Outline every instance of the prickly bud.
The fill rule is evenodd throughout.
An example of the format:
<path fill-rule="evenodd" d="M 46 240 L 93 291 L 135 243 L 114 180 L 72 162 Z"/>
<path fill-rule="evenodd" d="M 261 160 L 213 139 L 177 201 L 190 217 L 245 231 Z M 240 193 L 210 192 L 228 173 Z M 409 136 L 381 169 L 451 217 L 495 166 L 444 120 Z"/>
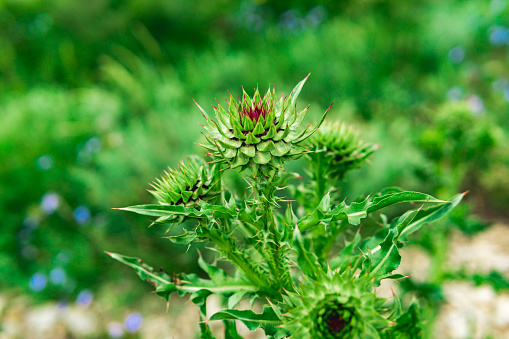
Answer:
<path fill-rule="evenodd" d="M 378 149 L 378 145 L 369 144 L 362 141 L 352 127 L 337 121 L 333 123 L 325 122 L 318 131 L 309 138 L 308 144 L 312 146 L 312 152 L 307 153 L 307 160 L 312 170 L 318 164 L 322 165 L 321 173 L 327 173 L 329 179 L 334 180 L 341 180 L 347 171 L 358 167 L 374 152 Z"/>
<path fill-rule="evenodd" d="M 380 315 L 386 310 L 381 308 L 381 299 L 376 297 L 372 282 L 364 278 L 354 278 L 349 275 L 331 274 L 323 274 L 310 286 L 302 284 L 297 294 L 291 297 L 295 307 L 288 314 L 290 321 L 285 325 L 293 334 L 294 338 L 322 338 L 326 339 L 345 338 L 379 338 L 379 332 L 389 325 L 389 321 Z"/>
<path fill-rule="evenodd" d="M 157 200 L 160 204 L 173 205 L 187 207 L 197 207 L 200 200 L 209 201 L 217 198 L 220 194 L 218 171 L 206 164 L 199 157 L 193 156 L 188 158 L 180 163 L 177 170 L 169 168 L 160 179 L 158 179 L 151 186 L 155 189 L 149 191 Z"/>
<path fill-rule="evenodd" d="M 309 148 L 299 145 L 314 133 L 325 117 L 326 111 L 317 127 L 313 129 L 308 128 L 302 129 L 300 128 L 308 108 L 301 111 L 297 111 L 295 102 L 307 78 L 307 77 L 294 88 L 289 97 L 278 99 L 274 89 L 269 89 L 262 98 L 257 88 L 252 98 L 244 91 L 242 99 L 236 102 L 231 95 L 226 109 L 219 104 L 214 108 L 216 121 L 210 119 L 205 111 L 198 105 L 208 123 L 206 136 L 208 144 L 202 146 L 206 148 L 214 158 L 214 162 L 227 164 L 228 168 L 239 168 L 243 170 L 250 167 L 255 175 L 259 171 L 265 175 L 272 172 L 277 168 L 281 168 L 285 161 L 303 155 Z"/>

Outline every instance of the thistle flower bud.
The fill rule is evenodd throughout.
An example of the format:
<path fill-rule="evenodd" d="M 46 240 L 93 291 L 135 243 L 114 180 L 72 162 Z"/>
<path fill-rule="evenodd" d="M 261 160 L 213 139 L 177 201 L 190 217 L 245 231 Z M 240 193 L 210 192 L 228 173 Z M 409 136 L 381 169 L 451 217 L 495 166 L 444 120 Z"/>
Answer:
<path fill-rule="evenodd" d="M 218 186 L 219 179 L 218 172 L 212 168 L 197 157 L 193 156 L 188 158 L 180 163 L 177 170 L 169 168 L 160 179 L 158 179 L 152 184 L 153 190 L 148 190 L 157 200 L 161 204 L 188 207 L 197 207 L 200 200 L 209 201 L 217 198 L 220 194 L 220 188 Z M 163 220 L 167 222 L 174 220 Z"/>
<path fill-rule="evenodd" d="M 205 111 L 198 105 L 208 123 L 206 137 L 209 144 L 203 145 L 215 159 L 214 162 L 227 164 L 230 169 L 239 168 L 243 170 L 250 167 L 255 175 L 259 170 L 266 175 L 276 168 L 282 168 L 284 161 L 301 156 L 307 151 L 307 147 L 300 146 L 300 143 L 308 138 L 320 124 L 314 129 L 307 128 L 299 130 L 309 106 L 301 111 L 297 111 L 295 102 L 307 77 L 298 84 L 287 99 L 282 97 L 278 100 L 274 89 L 269 89 L 262 98 L 257 88 L 252 99 L 244 90 L 242 100 L 236 101 L 230 94 L 230 100 L 226 109 L 219 104 L 214 108 L 216 121 L 210 119 Z M 320 123 L 324 120 L 326 111 Z"/>
<path fill-rule="evenodd" d="M 289 312 L 288 317 L 290 321 L 285 325 L 293 334 L 294 338 L 322 338 L 326 339 L 345 338 L 375 338 L 379 337 L 378 333 L 389 324 L 388 320 L 380 315 L 385 310 L 380 307 L 381 301 L 372 290 L 373 282 L 363 278 L 353 278 L 349 275 L 331 274 L 319 277 L 312 286 L 302 285 L 297 294 L 291 297 L 293 304 L 297 306 Z"/>
<path fill-rule="evenodd" d="M 327 173 L 329 179 L 336 180 L 341 180 L 347 171 L 358 167 L 373 153 L 378 149 L 378 145 L 375 145 L 363 142 L 353 128 L 345 124 L 336 121 L 332 123 L 325 122 L 320 129 L 309 138 L 308 142 L 314 152 L 307 153 L 308 162 L 312 170 L 318 163 L 326 168 L 320 168 L 321 173 Z"/>

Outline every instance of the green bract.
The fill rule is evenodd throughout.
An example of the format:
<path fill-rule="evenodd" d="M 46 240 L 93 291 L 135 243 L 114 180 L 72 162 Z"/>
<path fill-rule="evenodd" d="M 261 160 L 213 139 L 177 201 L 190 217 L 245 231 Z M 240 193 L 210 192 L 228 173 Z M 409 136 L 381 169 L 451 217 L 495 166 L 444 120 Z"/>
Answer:
<path fill-rule="evenodd" d="M 252 99 L 244 90 L 242 99 L 237 102 L 230 94 L 230 100 L 226 109 L 219 104 L 214 108 L 216 121 L 210 119 L 207 113 L 198 105 L 208 123 L 206 137 L 209 144 L 203 146 L 210 151 L 216 162 L 227 164 L 229 168 L 252 169 L 255 175 L 259 170 L 265 174 L 272 172 L 277 168 L 282 168 L 283 162 L 300 156 L 309 149 L 299 144 L 305 140 L 314 133 L 325 117 L 327 112 L 323 116 L 320 122 L 314 129 L 306 128 L 300 128 L 309 106 L 298 112 L 296 106 L 296 100 L 307 78 L 298 83 L 287 98 L 282 97 L 278 100 L 275 90 L 269 88 L 262 98 L 257 88 Z"/>

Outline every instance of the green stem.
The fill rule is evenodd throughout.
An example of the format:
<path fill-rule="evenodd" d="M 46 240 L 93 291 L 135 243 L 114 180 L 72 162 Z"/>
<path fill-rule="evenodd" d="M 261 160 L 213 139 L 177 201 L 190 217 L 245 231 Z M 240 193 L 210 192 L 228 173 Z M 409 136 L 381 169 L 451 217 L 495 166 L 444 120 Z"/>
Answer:
<path fill-rule="evenodd" d="M 276 188 L 272 182 L 269 182 L 262 178 L 255 177 L 253 179 L 258 201 L 261 202 L 262 212 L 262 218 L 264 227 L 268 232 L 269 238 L 264 247 L 261 251 L 266 251 L 264 258 L 268 259 L 268 263 L 274 279 L 280 287 L 288 290 L 292 290 L 292 284 L 290 272 L 287 262 L 282 260 L 281 241 L 279 231 L 276 224 L 273 209 L 273 204 L 275 200 L 274 192 Z M 272 179 L 276 180 L 277 178 Z"/>
<path fill-rule="evenodd" d="M 261 234 L 259 229 L 253 232 L 254 227 L 251 226 L 242 222 L 239 222 L 238 225 L 239 230 L 243 233 L 246 245 L 251 246 L 262 256 L 264 260 L 268 263 L 270 262 L 270 256 L 268 252 L 263 250 L 263 247 L 258 246 L 258 244 L 262 243 L 264 239 L 259 235 Z"/>
<path fill-rule="evenodd" d="M 212 241 L 221 249 L 222 253 L 250 279 L 257 286 L 266 291 L 270 290 L 271 283 L 263 273 L 256 267 L 251 264 L 251 259 L 243 252 L 238 249 L 232 237 L 226 238 L 216 229 L 211 229 L 204 232 L 206 237 Z"/>

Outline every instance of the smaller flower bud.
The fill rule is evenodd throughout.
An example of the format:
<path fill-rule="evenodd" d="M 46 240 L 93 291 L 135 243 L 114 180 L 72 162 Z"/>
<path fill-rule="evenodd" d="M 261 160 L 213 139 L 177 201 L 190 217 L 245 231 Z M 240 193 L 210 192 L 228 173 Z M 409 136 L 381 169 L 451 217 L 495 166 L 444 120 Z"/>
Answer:
<path fill-rule="evenodd" d="M 341 180 L 347 171 L 357 168 L 373 153 L 378 149 L 378 145 L 375 145 L 363 142 L 353 128 L 345 124 L 337 121 L 333 123 L 325 122 L 318 131 L 311 136 L 308 140 L 308 144 L 312 147 L 312 152 L 307 153 L 307 160 L 312 170 L 318 163 L 326 168 L 320 168 L 321 173 L 327 173 L 329 179 L 334 180 Z"/>
<path fill-rule="evenodd" d="M 209 201 L 217 198 L 220 194 L 218 171 L 216 171 L 196 156 L 193 156 L 188 158 L 180 163 L 177 170 L 169 168 L 160 179 L 158 179 L 152 184 L 153 190 L 148 190 L 157 200 L 161 204 L 188 207 L 199 207 L 199 200 Z M 167 223 L 175 220 L 163 220 Z M 177 220 L 180 222 L 184 220 Z"/>

